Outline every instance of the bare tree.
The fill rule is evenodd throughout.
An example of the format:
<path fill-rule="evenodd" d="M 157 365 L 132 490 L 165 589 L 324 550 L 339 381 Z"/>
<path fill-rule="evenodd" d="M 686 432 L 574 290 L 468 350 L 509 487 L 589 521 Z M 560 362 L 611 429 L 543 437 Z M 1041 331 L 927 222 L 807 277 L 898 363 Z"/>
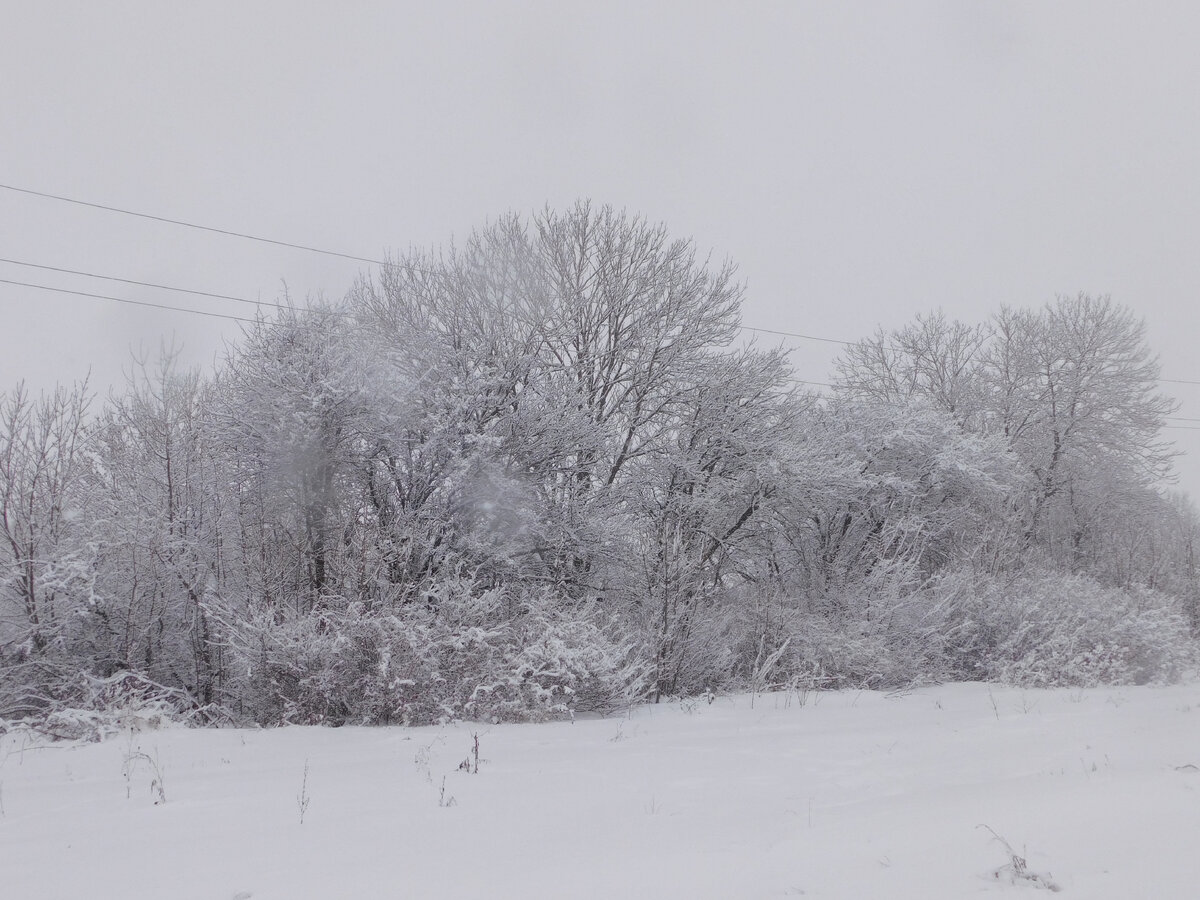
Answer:
<path fill-rule="evenodd" d="M 85 382 L 69 390 L 61 388 L 34 401 L 21 385 L 0 400 L 0 666 L 8 669 L 0 679 L 6 690 L 0 696 L 0 714 L 11 714 L 48 704 L 57 681 L 67 675 L 54 660 L 77 621 L 71 617 L 88 594 L 90 562 L 86 546 L 77 540 L 83 500 L 80 491 L 86 435 L 85 425 L 89 399 Z"/>
<path fill-rule="evenodd" d="M 991 331 L 988 327 L 948 320 L 941 311 L 926 315 L 918 315 L 914 323 L 892 332 L 879 331 L 875 335 L 848 346 L 837 362 L 839 392 L 850 398 L 902 404 L 919 398 L 945 411 L 965 428 L 976 428 L 985 391 L 980 370 Z"/>
<path fill-rule="evenodd" d="M 1031 534 L 1045 523 L 1050 506 L 1066 498 L 1070 484 L 1090 470 L 1113 468 L 1126 472 L 1137 484 L 1150 485 L 1169 477 L 1174 451 L 1161 436 L 1162 425 L 1177 405 L 1158 390 L 1158 363 L 1145 341 L 1144 323 L 1109 298 L 1073 297 L 1061 297 L 1036 313 L 1004 309 L 994 318 L 994 335 L 984 367 L 990 395 L 989 417 L 1027 466 L 1037 485 L 1032 497 Z"/>
<path fill-rule="evenodd" d="M 689 406 L 671 429 L 670 444 L 642 469 L 635 489 L 638 528 L 635 549 L 641 570 L 624 584 L 643 631 L 652 636 L 656 697 L 683 691 L 697 691 L 728 678 L 732 660 L 725 626 L 737 587 L 756 580 L 762 570 L 763 530 L 773 526 L 769 512 L 790 474 L 783 463 L 806 399 L 791 393 L 783 353 L 746 350 L 735 354 L 714 355 L 692 389 Z"/>
<path fill-rule="evenodd" d="M 597 590 L 593 562 L 610 542 L 606 525 L 623 514 L 619 483 L 638 463 L 663 451 L 711 350 L 729 344 L 735 333 L 741 292 L 728 265 L 711 270 L 689 241 L 670 240 L 665 229 L 608 208 L 581 203 L 563 214 L 547 210 L 528 223 L 513 214 L 471 235 L 464 247 L 436 256 L 416 254 L 385 267 L 378 285 L 366 280 L 355 290 L 351 306 L 392 341 L 391 357 L 409 382 L 427 380 L 424 409 L 401 411 L 395 437 L 379 454 L 393 481 L 383 510 L 403 503 L 420 471 L 410 461 L 410 448 L 422 447 L 421 460 L 441 459 L 435 470 L 470 456 L 489 441 L 507 483 L 534 492 L 541 507 L 541 527 L 527 531 L 526 566 L 544 578 L 580 593 Z M 455 409 L 470 411 L 458 426 L 459 446 L 447 441 L 440 454 L 430 452 L 431 421 L 453 418 Z"/>
<path fill-rule="evenodd" d="M 208 600 L 220 588 L 220 522 L 224 488 L 216 469 L 216 457 L 206 435 L 207 393 L 198 372 L 178 370 L 176 349 L 164 347 L 154 365 L 136 358 L 124 394 L 114 395 L 95 426 L 95 463 L 90 481 L 94 504 L 100 513 L 89 532 L 100 550 L 98 595 L 91 611 L 107 641 L 107 658 L 96 660 L 104 675 L 121 668 L 142 672 L 160 683 L 186 689 L 200 704 L 214 701 L 218 689 L 219 667 Z"/>

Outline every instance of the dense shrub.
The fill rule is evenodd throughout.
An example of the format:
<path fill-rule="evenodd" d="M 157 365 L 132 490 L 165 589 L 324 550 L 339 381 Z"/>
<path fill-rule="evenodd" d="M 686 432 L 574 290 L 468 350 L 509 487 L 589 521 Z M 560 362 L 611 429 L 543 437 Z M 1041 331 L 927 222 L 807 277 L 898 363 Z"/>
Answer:
<path fill-rule="evenodd" d="M 57 740 L 84 741 L 100 741 L 117 733 L 159 728 L 169 724 L 210 725 L 226 719 L 226 712 L 216 707 L 198 707 L 187 693 L 155 683 L 137 672 L 123 670 L 103 678 L 80 672 L 55 684 L 54 696 L 40 695 L 41 703 L 24 717 L 0 718 L 0 734 L 7 730 L 20 730 Z"/>
<path fill-rule="evenodd" d="M 359 604 L 281 624 L 261 620 L 244 622 L 234 643 L 246 675 L 232 690 L 244 699 L 244 712 L 257 721 L 315 724 L 421 724 L 463 718 L 486 720 L 536 720 L 573 715 L 575 710 L 606 711 L 640 696 L 646 673 L 626 644 L 605 629 L 592 609 L 557 609 L 552 597 L 540 592 L 520 599 L 504 588 L 480 589 L 465 579 L 447 582 L 423 604 L 388 612 L 370 611 Z"/>
<path fill-rule="evenodd" d="M 960 571 L 946 573 L 917 590 L 882 601 L 877 597 L 871 618 L 780 603 L 747 614 L 738 650 L 740 687 L 892 687 L 933 680 L 989 680 L 1028 686 L 1092 686 L 1100 684 L 1141 684 L 1177 681 L 1196 661 L 1196 648 L 1185 618 L 1169 597 L 1145 589 L 1121 590 L 1085 577 L 1035 571 L 1003 580 Z"/>
<path fill-rule="evenodd" d="M 985 677 L 1027 686 L 1122 684 L 1140 684 L 1176 681 L 1194 659 L 1195 648 L 1185 619 L 1163 596 L 1144 589 L 1125 591 L 1103 586 L 1084 576 L 1047 575 L 1019 580 L 1009 586 L 993 586 L 981 607 L 979 638 L 989 652 L 983 663 Z"/>

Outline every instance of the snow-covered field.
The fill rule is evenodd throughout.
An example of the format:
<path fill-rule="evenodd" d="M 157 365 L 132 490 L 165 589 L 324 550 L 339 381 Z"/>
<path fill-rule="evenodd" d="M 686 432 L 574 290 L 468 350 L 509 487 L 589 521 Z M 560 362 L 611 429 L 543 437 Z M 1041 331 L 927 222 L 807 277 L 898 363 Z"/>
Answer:
<path fill-rule="evenodd" d="M 7 898 L 207 898 L 656 898 L 957 898 L 1057 890 L 1083 899 L 1200 897 L 1200 686 L 1036 692 L 952 684 L 893 696 L 867 692 L 745 696 L 638 708 L 622 717 L 569 723 L 403 729 L 150 730 L 94 744 L 34 748 L 19 734 L 0 740 L 0 896 Z M 473 734 L 479 735 L 478 774 L 457 768 L 474 767 Z M 1023 878 L 1003 840 L 1026 861 Z M 156 805 L 156 766 L 166 801 Z"/>

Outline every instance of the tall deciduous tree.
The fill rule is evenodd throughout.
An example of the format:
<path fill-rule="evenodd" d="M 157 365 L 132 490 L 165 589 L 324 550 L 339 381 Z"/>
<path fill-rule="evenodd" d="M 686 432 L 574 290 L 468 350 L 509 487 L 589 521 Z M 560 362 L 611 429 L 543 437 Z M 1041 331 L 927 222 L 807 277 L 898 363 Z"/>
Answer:
<path fill-rule="evenodd" d="M 97 422 L 89 483 L 95 514 L 89 536 L 99 551 L 97 599 L 92 608 L 98 639 L 103 641 L 102 675 L 126 668 L 141 671 L 161 683 L 185 689 L 202 704 L 216 699 L 220 674 L 209 602 L 219 590 L 221 509 L 226 495 L 207 430 L 207 392 L 198 372 L 179 370 L 175 349 L 164 349 L 155 365 L 136 362 L 124 394 L 114 396 Z"/>
<path fill-rule="evenodd" d="M 0 715 L 33 710 L 50 702 L 54 684 L 65 678 L 63 652 L 77 635 L 78 611 L 89 600 L 91 559 L 78 527 L 83 517 L 82 483 L 85 470 L 86 416 L 90 400 L 85 383 L 33 399 L 21 384 L 10 394 L 0 396 Z"/>
<path fill-rule="evenodd" d="M 848 346 L 837 362 L 840 389 L 843 394 L 855 399 L 901 404 L 919 398 L 945 411 L 965 428 L 978 428 L 985 392 L 980 369 L 991 331 L 988 325 L 972 325 L 949 319 L 940 311 L 927 315 L 918 315 L 914 322 L 890 333 L 882 331 Z"/>
<path fill-rule="evenodd" d="M 1175 409 L 1175 403 L 1160 392 L 1158 362 L 1145 341 L 1144 324 L 1110 298 L 1062 297 L 1035 313 L 1004 308 L 994 319 L 994 334 L 984 366 L 992 426 L 1001 430 L 1037 482 L 1032 499 L 1031 533 L 1044 526 L 1052 506 L 1064 503 L 1071 484 L 1091 470 L 1120 469 L 1140 484 L 1154 484 L 1169 475 L 1173 450 L 1160 436 L 1165 417 Z"/>

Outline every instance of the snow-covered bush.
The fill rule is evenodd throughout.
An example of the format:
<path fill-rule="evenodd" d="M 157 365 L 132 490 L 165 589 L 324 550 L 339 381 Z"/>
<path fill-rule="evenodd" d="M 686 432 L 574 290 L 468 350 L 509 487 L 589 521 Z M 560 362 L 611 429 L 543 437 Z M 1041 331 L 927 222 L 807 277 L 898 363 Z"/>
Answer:
<path fill-rule="evenodd" d="M 1084 577 L 1037 570 L 1004 579 L 956 569 L 905 593 L 872 597 L 871 615 L 847 614 L 842 603 L 834 611 L 781 602 L 759 607 L 745 617 L 738 653 L 737 685 L 749 689 L 761 664 L 779 650 L 764 686 L 854 686 L 889 687 L 931 680 L 993 680 L 1028 686 L 1135 684 L 1176 681 L 1196 660 L 1196 647 L 1185 618 L 1167 596 L 1144 589 L 1121 590 Z"/>
<path fill-rule="evenodd" d="M 1069 575 L 1048 570 L 1035 569 L 1005 578 L 983 577 L 962 571 L 946 573 L 922 592 L 934 627 L 929 640 L 936 642 L 945 678 L 995 680 L 1030 686 L 1124 684 L 1176 681 L 1194 659 L 1196 650 L 1185 619 L 1170 597 L 1142 588 L 1126 590 L 1104 585 L 1084 575 Z"/>
<path fill-rule="evenodd" d="M 467 579 L 450 579 L 435 586 L 424 605 L 410 605 L 393 612 L 372 611 L 358 604 L 281 624 L 268 620 L 246 621 L 235 644 L 244 674 L 233 690 L 244 697 L 244 713 L 257 721 L 314 724 L 423 724 L 460 718 L 483 720 L 534 720 L 570 715 L 575 710 L 607 711 L 642 694 L 645 674 L 629 644 L 611 635 L 591 609 L 561 606 L 545 591 L 529 591 L 524 598 L 505 588 L 482 589 Z"/>
<path fill-rule="evenodd" d="M 744 616 L 741 638 L 737 645 L 737 686 L 745 688 L 795 688 L 886 687 L 905 685 L 931 677 L 937 670 L 936 654 L 930 651 L 937 644 L 928 640 L 929 623 L 924 620 L 921 605 L 913 594 L 863 584 L 853 600 L 840 600 L 831 605 L 799 603 L 785 599 L 758 606 Z M 871 615 L 861 614 L 869 595 Z M 775 656 L 768 673 L 762 667 Z"/>
<path fill-rule="evenodd" d="M 981 676 L 1028 686 L 1119 684 L 1139 684 L 1176 681 L 1195 658 L 1195 646 L 1190 637 L 1186 619 L 1173 608 L 1167 598 L 1145 589 L 1126 591 L 1104 586 L 1085 576 L 1043 575 L 1023 578 L 1006 585 L 993 584 L 978 604 L 979 620 L 974 632 Z"/>
<path fill-rule="evenodd" d="M 776 666 L 775 684 L 819 688 L 862 687 L 877 688 L 897 687 L 937 677 L 939 670 L 936 658 L 929 652 L 930 645 L 919 640 L 920 630 L 903 626 L 894 618 L 876 621 L 860 621 L 841 616 L 827 616 L 815 613 L 796 613 L 787 624 L 788 646 Z"/>
<path fill-rule="evenodd" d="M 20 728 L 58 740 L 99 741 L 121 732 L 155 729 L 173 723 L 189 725 L 210 724 L 223 718 L 222 711 L 212 708 L 198 708 L 185 692 L 160 685 L 137 673 L 123 670 L 103 678 L 80 672 L 58 686 L 56 697 L 34 712 L 19 719 L 0 720 L 0 729 Z"/>

